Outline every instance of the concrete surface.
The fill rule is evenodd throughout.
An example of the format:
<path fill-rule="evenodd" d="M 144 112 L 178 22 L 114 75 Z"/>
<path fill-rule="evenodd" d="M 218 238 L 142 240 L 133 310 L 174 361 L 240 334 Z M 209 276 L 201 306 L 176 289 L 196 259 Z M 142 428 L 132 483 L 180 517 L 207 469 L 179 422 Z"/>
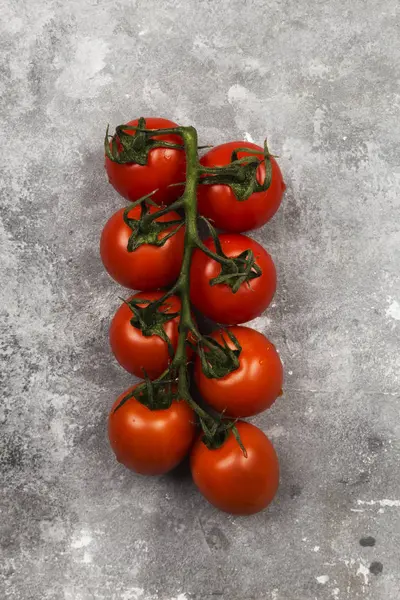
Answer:
<path fill-rule="evenodd" d="M 399 34 L 400 14 L 398 0 L 245 1 L 101 0 L 1 0 L 1 145 L 3 149 L 1 185 L 1 343 L 2 359 L 0 529 L 1 535 L 0 600 L 396 600 L 400 597 L 399 356 L 400 306 Z M 102 142 L 107 121 L 114 125 L 141 114 L 165 116 L 197 127 L 203 144 L 245 137 L 261 142 L 267 134 L 273 151 L 278 154 L 288 187 L 281 212 L 255 236 L 272 253 L 279 271 L 279 289 L 273 307 L 254 323 L 278 345 L 286 367 L 285 394 L 271 411 L 254 420 L 274 440 L 283 470 L 278 498 L 268 511 L 250 518 L 232 518 L 206 505 L 184 471 L 158 479 L 143 479 L 116 464 L 105 436 L 106 415 L 115 397 L 132 381 L 113 361 L 107 344 L 107 327 L 122 292 L 104 273 L 98 257 L 98 238 L 104 222 L 121 203 L 104 176 Z"/>

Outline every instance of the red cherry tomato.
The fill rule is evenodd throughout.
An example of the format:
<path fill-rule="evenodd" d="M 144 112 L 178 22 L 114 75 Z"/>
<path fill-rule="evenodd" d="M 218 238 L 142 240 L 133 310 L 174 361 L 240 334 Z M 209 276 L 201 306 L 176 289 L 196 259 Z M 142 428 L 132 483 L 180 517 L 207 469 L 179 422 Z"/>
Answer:
<path fill-rule="evenodd" d="M 185 166 L 186 162 L 184 149 L 154 148 L 149 151 L 147 164 L 143 166 L 135 163 L 120 164 L 105 156 L 105 167 L 108 175 L 109 181 L 120 195 L 132 202 L 155 190 L 159 190 L 151 198 L 159 204 L 170 204 L 182 194 L 183 187 L 167 187 L 185 181 Z M 177 124 L 167 119 L 150 117 L 145 119 L 147 129 L 176 128 Z M 153 137 L 156 139 L 182 145 L 182 140 L 179 135 L 168 134 Z M 127 125 L 138 126 L 138 118 L 127 123 Z M 131 135 L 137 135 L 134 131 L 126 130 Z"/>
<path fill-rule="evenodd" d="M 138 386 L 134 386 L 121 395 L 115 402 L 109 415 L 108 426 L 109 441 L 118 461 L 135 472 L 146 475 L 158 475 L 166 473 L 178 465 L 188 452 L 192 444 L 196 432 L 195 416 L 191 408 L 183 401 L 174 400 L 168 409 L 150 410 L 133 397 L 129 400 L 115 412 L 114 411 L 125 395 Z"/>
<path fill-rule="evenodd" d="M 239 368 L 225 376 L 220 378 L 208 378 L 203 372 L 200 358 L 196 356 L 195 369 L 195 380 L 201 395 L 208 404 L 218 412 L 223 412 L 228 416 L 235 418 L 252 416 L 261 412 L 270 407 L 278 396 L 282 394 L 283 376 L 283 371 L 280 358 L 274 346 L 264 335 L 253 329 L 241 326 L 233 326 L 227 328 L 237 339 L 242 349 L 239 356 Z M 211 337 L 223 346 L 224 339 L 230 348 L 236 349 L 225 330 L 219 330 L 212 333 Z"/>
<path fill-rule="evenodd" d="M 195 443 L 191 455 L 191 470 L 194 481 L 200 491 L 209 502 L 222 511 L 238 515 L 248 515 L 256 513 L 266 508 L 273 499 L 277 491 L 279 483 L 279 465 L 277 455 L 271 442 L 260 429 L 246 422 L 240 421 L 236 425 L 240 438 L 247 452 L 247 459 L 231 431 L 223 446 L 216 449 L 210 449 L 203 443 L 201 435 Z"/>
<path fill-rule="evenodd" d="M 246 322 L 260 315 L 269 305 L 274 295 L 276 288 L 276 270 L 271 257 L 260 244 L 244 235 L 236 234 L 220 234 L 219 237 L 223 251 L 227 257 L 236 257 L 249 248 L 253 251 L 257 265 L 262 269 L 262 275 L 248 282 L 242 284 L 235 294 L 225 282 L 211 286 L 210 281 L 221 273 L 221 265 L 197 248 L 194 252 L 191 267 L 191 300 L 196 308 L 206 316 L 216 322 L 224 324 L 237 324 Z M 207 247 L 215 252 L 214 241 L 210 238 L 204 242 Z"/>
<path fill-rule="evenodd" d="M 156 379 L 166 370 L 171 361 L 167 342 L 158 335 L 145 336 L 140 329 L 131 324 L 133 313 L 127 304 L 123 303 L 117 311 L 112 321 L 110 329 L 110 342 L 112 350 L 117 360 L 124 369 L 138 377 L 144 377 L 144 371 L 151 380 Z M 170 341 L 173 350 L 176 351 L 178 340 L 178 329 L 180 320 L 179 316 L 164 323 L 163 328 Z M 165 313 L 176 313 L 180 311 L 181 307 L 180 299 L 176 296 L 170 296 L 158 310 Z M 159 291 L 142 292 L 131 297 L 128 301 L 132 299 L 140 299 L 155 301 L 162 297 L 164 293 Z M 187 351 L 188 361 L 192 353 L 189 345 Z M 147 306 L 147 302 L 139 305 L 141 307 Z"/>
<path fill-rule="evenodd" d="M 216 184 L 212 185 L 198 185 L 198 206 L 200 214 L 212 220 L 215 227 L 231 232 L 243 232 L 260 227 L 270 220 L 280 206 L 285 186 L 280 169 L 275 159 L 271 156 L 272 174 L 271 186 L 265 191 L 253 193 L 249 198 L 243 201 L 238 201 L 232 189 L 227 185 Z M 225 166 L 231 162 L 232 152 L 238 148 L 245 147 L 256 150 L 260 150 L 260 155 L 255 155 L 263 160 L 263 149 L 255 144 L 248 142 L 236 141 L 227 143 L 214 147 L 201 158 L 200 163 L 206 167 Z M 263 161 L 257 169 L 257 180 L 261 185 L 265 179 L 265 165 Z M 238 159 L 251 155 L 250 153 L 238 152 Z"/>
<path fill-rule="evenodd" d="M 163 246 L 144 244 L 132 252 L 128 252 L 127 245 L 132 232 L 123 219 L 124 209 L 120 209 L 107 222 L 102 232 L 100 244 L 100 253 L 104 266 L 113 279 L 123 286 L 131 289 L 152 290 L 167 286 L 177 278 L 180 272 L 184 248 L 184 227 L 181 227 L 177 233 L 167 240 Z M 161 222 L 179 220 L 180 216 L 174 210 L 156 219 Z M 140 206 L 136 206 L 128 214 L 128 218 L 139 219 L 141 210 Z M 174 225 L 160 234 L 159 239 L 164 237 L 178 225 Z M 157 211 L 156 207 L 151 206 L 149 210 L 152 214 Z"/>

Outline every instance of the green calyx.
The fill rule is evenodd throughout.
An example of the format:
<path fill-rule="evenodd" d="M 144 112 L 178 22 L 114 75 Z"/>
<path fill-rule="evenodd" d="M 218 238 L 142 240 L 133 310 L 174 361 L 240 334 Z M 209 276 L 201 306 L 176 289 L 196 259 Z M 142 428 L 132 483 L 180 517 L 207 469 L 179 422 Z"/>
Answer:
<path fill-rule="evenodd" d="M 215 246 L 215 253 L 210 250 L 202 243 L 200 247 L 206 254 L 221 264 L 221 270 L 218 276 L 210 280 L 210 285 L 224 284 L 229 286 L 233 293 L 237 293 L 241 285 L 259 277 L 262 275 L 262 270 L 257 264 L 253 253 L 251 249 L 246 250 L 236 257 L 227 257 L 223 252 L 220 240 L 215 229 L 207 218 L 202 217 L 202 220 L 206 222 Z"/>
<path fill-rule="evenodd" d="M 140 298 L 134 298 L 128 301 L 124 300 L 125 304 L 129 307 L 133 314 L 130 322 L 132 326 L 140 330 L 143 336 L 148 337 L 155 335 L 158 336 L 167 343 L 170 356 L 173 357 L 174 353 L 174 349 L 168 336 L 165 331 L 164 326 L 167 322 L 172 320 L 180 316 L 180 312 L 167 312 L 168 308 L 167 300 L 161 304 L 157 301 L 153 302 Z M 145 306 L 139 306 L 144 304 L 148 304 Z"/>
<path fill-rule="evenodd" d="M 204 176 L 199 180 L 202 185 L 214 185 L 219 184 L 228 185 L 232 190 L 235 196 L 238 201 L 245 201 L 254 193 L 265 191 L 270 187 L 272 179 L 272 174 L 271 155 L 268 149 L 266 140 L 264 146 L 264 156 L 260 159 L 260 151 L 250 148 L 242 147 L 235 150 L 232 154 L 231 163 L 225 166 L 219 167 L 202 167 L 201 170 Z M 257 170 L 263 160 L 265 164 L 265 177 L 264 181 L 261 185 L 257 179 Z M 238 159 L 238 152 L 245 152 L 251 155 Z"/>
<path fill-rule="evenodd" d="M 236 425 L 236 421 L 223 420 L 223 415 L 221 415 L 219 419 L 216 419 L 210 427 L 207 422 L 205 422 L 200 418 L 201 425 L 203 430 L 202 442 L 211 450 L 214 450 L 222 447 L 227 440 L 231 431 L 234 436 L 245 458 L 249 457 L 248 456 L 247 452 L 240 438 Z"/>
<path fill-rule="evenodd" d="M 239 368 L 239 358 L 242 349 L 236 337 L 231 331 L 227 330 L 225 332 L 234 346 L 233 350 L 229 345 L 224 337 L 221 333 L 222 344 L 218 343 L 215 339 L 209 336 L 203 336 L 198 345 L 197 349 L 202 365 L 202 370 L 205 376 L 210 379 L 223 377 L 231 373 Z"/>
<path fill-rule="evenodd" d="M 177 394 L 175 381 L 162 379 L 155 381 L 151 381 L 145 373 L 145 379 L 143 383 L 137 386 L 127 394 L 124 397 L 119 404 L 114 410 L 114 413 L 122 407 L 127 402 L 133 398 L 151 410 L 159 410 L 168 409 L 171 405 L 174 399 L 177 399 Z"/>
<path fill-rule="evenodd" d="M 256 263 L 253 251 L 251 250 L 246 250 L 238 256 L 234 258 L 230 258 L 228 262 L 221 263 L 221 271 L 218 276 L 210 280 L 210 285 L 224 284 L 229 286 L 233 293 L 237 293 L 241 285 L 261 276 L 262 272 L 260 268 Z"/>
<path fill-rule="evenodd" d="M 146 244 L 153 245 L 159 247 L 163 246 L 184 224 L 184 220 L 174 220 L 161 222 L 156 219 L 166 212 L 162 208 L 159 211 L 150 213 L 149 205 L 158 206 L 152 202 L 148 196 L 130 205 L 124 210 L 123 217 L 125 223 L 132 231 L 128 241 L 127 248 L 128 252 L 132 252 L 138 249 L 141 245 Z M 139 219 L 129 218 L 129 214 L 139 203 L 141 207 L 141 214 Z M 161 234 L 168 231 L 165 235 Z"/>
<path fill-rule="evenodd" d="M 131 163 L 143 166 L 147 164 L 150 151 L 155 148 L 183 149 L 182 145 L 172 143 L 157 139 L 154 139 L 152 130 L 146 130 L 146 122 L 143 117 L 139 119 L 137 127 L 126 125 L 118 125 L 114 136 L 109 135 L 109 125 L 107 128 L 104 143 L 105 154 L 111 160 L 119 164 L 127 164 Z M 135 132 L 133 135 L 128 132 Z"/>

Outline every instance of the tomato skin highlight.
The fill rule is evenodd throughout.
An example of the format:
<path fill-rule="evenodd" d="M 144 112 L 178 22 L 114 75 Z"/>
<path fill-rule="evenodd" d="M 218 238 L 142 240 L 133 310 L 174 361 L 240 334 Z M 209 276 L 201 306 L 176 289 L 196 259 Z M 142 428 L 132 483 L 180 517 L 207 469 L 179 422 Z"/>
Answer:
<path fill-rule="evenodd" d="M 227 328 L 237 339 L 242 348 L 239 358 L 239 368 L 225 376 L 221 378 L 207 378 L 202 369 L 200 357 L 196 356 L 194 377 L 200 393 L 204 400 L 215 410 L 233 418 L 240 418 L 253 416 L 269 408 L 282 393 L 283 377 L 283 369 L 279 355 L 274 346 L 264 335 L 257 331 L 248 327 L 238 326 L 232 326 Z M 225 340 L 228 346 L 234 349 L 234 345 L 223 329 L 212 332 L 211 337 L 221 344 Z"/>
<path fill-rule="evenodd" d="M 271 156 L 272 174 L 271 186 L 265 191 L 253 193 L 249 198 L 243 201 L 238 201 L 234 193 L 228 185 L 199 185 L 197 194 L 199 213 L 211 220 L 216 228 L 231 232 L 240 233 L 260 227 L 270 220 L 278 209 L 281 203 L 283 194 L 286 187 L 278 164 L 275 159 Z M 207 167 L 225 166 L 231 162 L 232 153 L 236 148 L 245 147 L 261 151 L 257 158 L 263 158 L 263 148 L 253 143 L 242 141 L 234 141 L 214 147 L 200 159 L 201 165 Z M 261 185 L 265 179 L 265 165 L 263 161 L 257 169 L 257 180 Z M 238 152 L 238 159 L 250 155 L 245 152 Z"/>
<path fill-rule="evenodd" d="M 109 335 L 111 348 L 116 359 L 123 368 L 134 375 L 143 378 L 146 374 L 152 380 L 158 378 L 168 367 L 171 361 L 168 349 L 168 344 L 159 335 L 144 336 L 141 330 L 133 326 L 130 322 L 133 314 L 127 303 L 123 303 L 116 312 L 111 323 Z M 176 352 L 179 334 L 178 330 L 180 318 L 176 317 L 164 323 L 163 328 Z M 181 305 L 180 299 L 176 296 L 170 296 L 162 306 L 162 311 L 168 313 L 175 313 L 180 311 Z M 142 292 L 130 297 L 128 301 L 134 298 L 155 301 L 163 296 L 165 292 L 157 291 Z M 187 355 L 189 360 L 192 354 L 188 346 Z M 145 303 L 139 306 L 146 306 Z"/>
<path fill-rule="evenodd" d="M 105 166 L 109 181 L 118 193 L 129 201 L 133 202 L 155 190 L 159 190 L 151 198 L 159 204 L 170 204 L 182 194 L 184 188 L 179 186 L 167 188 L 169 185 L 185 181 L 185 171 L 186 159 L 184 150 L 164 148 L 155 148 L 149 151 L 147 164 L 143 166 L 135 163 L 118 164 L 105 156 Z M 154 129 L 179 127 L 176 123 L 164 118 L 149 117 L 145 119 L 147 128 Z M 166 134 L 154 138 L 176 144 L 183 144 L 180 135 Z M 133 126 L 138 126 L 138 118 L 125 124 Z M 134 131 L 128 133 L 135 135 Z"/>
<path fill-rule="evenodd" d="M 231 431 L 222 447 L 215 449 L 210 449 L 202 442 L 202 435 L 198 437 L 193 447 L 190 458 L 192 477 L 197 487 L 207 500 L 218 509 L 236 515 L 249 515 L 254 514 L 266 508 L 272 501 L 277 491 L 279 484 L 279 463 L 274 447 L 270 441 L 260 429 L 249 423 L 239 421 L 236 425 L 240 438 L 247 452 L 247 459 Z"/>
<path fill-rule="evenodd" d="M 191 266 L 191 284 L 190 288 L 191 300 L 195 307 L 207 317 L 218 323 L 230 325 L 243 323 L 251 320 L 258 316 L 268 307 L 276 291 L 276 270 L 271 257 L 262 246 L 250 238 L 240 234 L 225 234 L 218 235 L 223 251 L 227 257 L 235 257 L 250 248 L 255 256 L 257 265 L 261 268 L 262 272 L 261 276 L 241 285 L 235 294 L 227 284 L 217 284 L 211 287 L 210 280 L 220 275 L 221 265 L 198 249 L 194 250 Z M 207 247 L 215 252 L 215 245 L 211 237 L 204 241 Z"/>
<path fill-rule="evenodd" d="M 128 468 L 140 474 L 147 475 L 160 475 L 166 473 L 176 467 L 183 459 L 189 451 L 196 433 L 195 416 L 191 408 L 183 401 L 174 400 L 168 409 L 151 410 L 142 404 L 133 397 L 129 400 L 115 412 L 113 412 L 125 395 L 138 386 L 134 386 L 118 397 L 111 410 L 108 422 L 108 433 L 110 444 L 118 461 Z"/>
<path fill-rule="evenodd" d="M 128 252 L 127 247 L 128 241 L 132 232 L 123 219 L 124 209 L 119 209 L 108 221 L 102 231 L 100 243 L 100 255 L 105 268 L 111 277 L 121 285 L 131 289 L 148 291 L 167 286 L 177 279 L 180 272 L 184 248 L 184 234 L 185 228 L 181 227 L 177 233 L 167 240 L 163 246 L 144 244 L 132 252 Z M 162 222 L 171 221 L 181 219 L 177 212 L 171 211 L 156 220 Z M 140 205 L 129 211 L 128 216 L 135 219 L 140 219 Z M 161 233 L 159 237 L 163 237 L 178 225 L 175 225 Z M 148 212 L 155 213 L 158 209 L 151 205 Z"/>

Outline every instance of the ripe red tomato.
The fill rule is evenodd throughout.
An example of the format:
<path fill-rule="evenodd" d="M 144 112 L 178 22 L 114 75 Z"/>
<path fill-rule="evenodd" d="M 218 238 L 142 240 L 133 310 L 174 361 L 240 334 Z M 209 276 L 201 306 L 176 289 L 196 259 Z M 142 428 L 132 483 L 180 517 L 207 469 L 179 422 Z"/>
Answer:
<path fill-rule="evenodd" d="M 112 350 L 117 360 L 124 369 L 138 377 L 144 377 L 144 370 L 150 379 L 156 379 L 166 370 L 171 360 L 167 342 L 158 335 L 145 336 L 140 329 L 130 323 L 134 315 L 127 304 L 123 303 L 117 311 L 112 321 L 110 329 L 110 342 Z M 176 351 L 179 333 L 178 329 L 180 320 L 179 316 L 164 323 L 163 328 L 175 352 Z M 181 306 L 180 299 L 176 296 L 170 296 L 161 307 L 161 311 L 167 314 L 180 312 Z M 131 297 L 128 301 L 134 298 L 153 301 L 163 297 L 163 292 L 159 291 L 141 292 Z M 188 346 L 187 354 L 189 359 L 192 353 Z M 139 307 L 145 307 L 148 303 L 142 303 Z"/>
<path fill-rule="evenodd" d="M 231 431 L 222 446 L 216 449 L 210 449 L 203 443 L 201 435 L 196 441 L 191 454 L 191 470 L 194 481 L 200 491 L 210 503 L 219 509 L 232 514 L 243 515 L 248 515 L 256 513 L 267 507 L 273 499 L 277 491 L 279 483 L 279 465 L 277 455 L 271 442 L 260 429 L 246 422 L 239 421 L 236 426 L 243 444 L 247 452 L 247 459 Z"/>
<path fill-rule="evenodd" d="M 107 222 L 102 232 L 100 243 L 100 253 L 104 266 L 113 279 L 121 285 L 131 289 L 152 290 L 167 286 L 173 282 L 178 276 L 180 271 L 184 248 L 184 227 L 181 227 L 177 233 L 167 240 L 163 246 L 144 244 L 132 252 L 128 252 L 127 245 L 132 232 L 128 225 L 123 220 L 124 209 L 120 209 Z M 161 222 L 179 220 L 180 216 L 174 210 L 156 219 Z M 128 212 L 128 218 L 139 219 L 141 210 L 139 205 Z M 174 225 L 158 235 L 160 240 L 177 226 Z M 150 205 L 150 213 L 155 213 L 158 209 Z"/>
<path fill-rule="evenodd" d="M 278 209 L 280 205 L 285 186 L 280 169 L 275 159 L 271 156 L 272 178 L 270 187 L 265 191 L 253 193 L 249 198 L 243 201 L 238 201 L 232 189 L 227 185 L 216 184 L 212 185 L 198 185 L 198 206 L 200 214 L 212 220 L 215 227 L 231 232 L 242 232 L 260 227 L 270 220 Z M 255 143 L 236 141 L 214 147 L 201 158 L 200 163 L 206 167 L 224 166 L 231 162 L 232 153 L 236 148 L 245 147 L 252 149 L 260 150 L 260 155 L 255 155 L 263 160 L 263 149 Z M 257 169 L 257 180 L 261 185 L 265 179 L 265 165 L 263 161 Z M 238 159 L 251 155 L 250 153 L 238 152 Z"/>
<path fill-rule="evenodd" d="M 240 353 L 238 369 L 221 378 L 209 378 L 203 373 L 200 358 L 196 356 L 195 369 L 195 380 L 201 395 L 208 404 L 218 412 L 224 412 L 228 416 L 235 418 L 253 416 L 270 407 L 278 396 L 282 394 L 283 376 L 283 371 L 280 358 L 274 346 L 264 335 L 253 329 L 241 326 L 233 326 L 226 329 L 234 334 L 242 349 Z M 224 330 L 219 330 L 212 333 L 211 337 L 222 345 L 224 340 L 230 348 L 235 349 L 234 345 Z"/>
<path fill-rule="evenodd" d="M 184 149 L 154 148 L 149 151 L 147 164 L 143 166 L 135 163 L 120 164 L 105 156 L 105 166 L 109 181 L 120 195 L 132 202 L 157 189 L 160 190 L 151 197 L 156 202 L 162 204 L 170 204 L 182 194 L 183 187 L 174 187 L 168 188 L 169 185 L 185 181 L 185 166 L 186 162 Z M 176 128 L 177 124 L 166 118 L 145 118 L 147 129 Z M 176 144 L 183 144 L 180 135 L 165 134 L 153 138 Z M 127 123 L 127 125 L 138 126 L 138 118 Z M 127 134 L 136 135 L 136 132 L 126 130 Z"/>
<path fill-rule="evenodd" d="M 191 284 L 191 300 L 195 307 L 206 316 L 216 322 L 224 324 L 237 324 L 246 322 L 260 315 L 270 303 L 276 290 L 276 270 L 271 257 L 260 244 L 244 235 L 236 234 L 220 234 L 219 237 L 223 251 L 227 257 L 236 257 L 249 248 L 253 251 L 257 265 L 262 269 L 262 275 L 248 282 L 242 284 L 235 294 L 226 283 L 221 283 L 211 286 L 209 281 L 219 275 L 221 270 L 220 264 L 197 248 L 193 255 L 190 274 Z M 211 237 L 204 242 L 208 249 L 215 251 L 215 246 Z"/>
<path fill-rule="evenodd" d="M 125 395 L 138 386 L 134 386 L 118 397 L 111 410 L 108 422 L 108 432 L 110 443 L 118 461 L 138 473 L 148 475 L 158 475 L 166 473 L 178 465 L 189 451 L 194 438 L 196 429 L 194 411 L 183 401 L 174 400 L 168 409 L 151 410 L 134 398 L 130 399 L 114 413 L 114 411 Z"/>

